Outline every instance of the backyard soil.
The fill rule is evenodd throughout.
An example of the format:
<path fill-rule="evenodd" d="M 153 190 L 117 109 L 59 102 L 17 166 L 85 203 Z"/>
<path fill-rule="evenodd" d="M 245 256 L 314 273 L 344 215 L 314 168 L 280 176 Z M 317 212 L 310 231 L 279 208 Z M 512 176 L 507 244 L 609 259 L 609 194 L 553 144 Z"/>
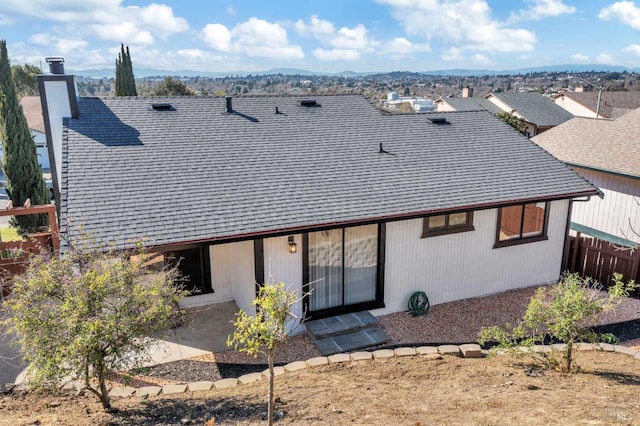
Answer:
<path fill-rule="evenodd" d="M 577 361 L 581 367 L 580 373 L 565 375 L 542 368 L 539 362 L 527 357 L 500 356 L 487 358 L 467 359 L 449 355 L 437 358 L 417 356 L 341 363 L 292 372 L 276 378 L 276 424 L 368 424 L 376 425 L 503 424 L 533 425 L 544 424 L 640 424 L 640 400 L 637 396 L 640 385 L 640 362 L 625 355 L 607 352 L 580 352 Z M 153 397 L 113 399 L 113 405 L 120 411 L 110 414 L 104 412 L 94 396 L 79 393 L 60 396 L 29 395 L 18 392 L 0 398 L 0 425 L 119 425 L 196 424 L 237 425 L 265 423 L 267 380 L 255 383 L 222 390 Z"/>

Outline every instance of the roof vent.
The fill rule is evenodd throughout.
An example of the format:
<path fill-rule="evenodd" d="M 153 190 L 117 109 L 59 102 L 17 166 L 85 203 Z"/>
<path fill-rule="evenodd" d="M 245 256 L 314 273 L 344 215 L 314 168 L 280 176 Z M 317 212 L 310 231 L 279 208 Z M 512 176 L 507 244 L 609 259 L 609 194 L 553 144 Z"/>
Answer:
<path fill-rule="evenodd" d="M 317 107 L 321 105 L 319 104 L 318 104 L 316 100 L 308 99 L 306 100 L 300 100 L 300 106 L 309 107 Z"/>
<path fill-rule="evenodd" d="M 234 113 L 232 106 L 232 98 L 231 96 L 227 96 L 225 97 L 226 103 L 225 113 L 229 113 L 230 114 Z"/>
<path fill-rule="evenodd" d="M 153 110 L 160 111 L 167 111 L 174 110 L 173 106 L 169 103 L 154 103 L 150 106 L 152 106 Z"/>
<path fill-rule="evenodd" d="M 434 124 L 449 124 L 449 123 L 445 117 L 433 117 L 431 118 L 427 118 Z"/>
<path fill-rule="evenodd" d="M 64 58 L 60 57 L 48 57 L 44 60 L 49 64 L 49 70 L 51 74 L 58 75 L 63 75 L 65 74 L 64 69 Z"/>

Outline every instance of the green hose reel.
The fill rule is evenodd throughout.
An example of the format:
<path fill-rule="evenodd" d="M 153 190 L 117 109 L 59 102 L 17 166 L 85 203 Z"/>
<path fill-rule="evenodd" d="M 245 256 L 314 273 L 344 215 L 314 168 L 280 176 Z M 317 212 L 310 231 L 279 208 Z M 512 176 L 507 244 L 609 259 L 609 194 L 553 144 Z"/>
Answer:
<path fill-rule="evenodd" d="M 430 306 L 429 300 L 425 292 L 421 291 L 416 291 L 409 299 L 408 304 L 408 308 L 414 317 L 426 315 L 428 313 Z"/>

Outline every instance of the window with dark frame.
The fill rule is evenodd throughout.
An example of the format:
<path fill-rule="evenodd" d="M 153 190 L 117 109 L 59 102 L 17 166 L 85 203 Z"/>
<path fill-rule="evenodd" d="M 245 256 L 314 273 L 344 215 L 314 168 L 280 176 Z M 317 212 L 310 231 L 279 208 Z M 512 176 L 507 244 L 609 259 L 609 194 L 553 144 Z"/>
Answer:
<path fill-rule="evenodd" d="M 538 202 L 504 207 L 499 209 L 496 242 L 493 248 L 543 240 L 547 240 L 547 227 L 549 207 L 548 202 Z"/>
<path fill-rule="evenodd" d="M 473 211 L 467 212 L 459 212 L 425 217 L 423 221 L 423 229 L 422 238 L 471 231 L 475 229 L 473 225 Z"/>

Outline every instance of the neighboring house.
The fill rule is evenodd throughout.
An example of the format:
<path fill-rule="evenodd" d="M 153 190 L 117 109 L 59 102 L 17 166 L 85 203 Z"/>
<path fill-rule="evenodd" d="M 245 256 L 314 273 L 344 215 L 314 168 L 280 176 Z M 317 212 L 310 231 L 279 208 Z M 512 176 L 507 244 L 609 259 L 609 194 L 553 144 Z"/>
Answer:
<path fill-rule="evenodd" d="M 44 172 L 48 172 L 50 168 L 49 157 L 46 144 L 46 139 L 44 123 L 40 98 L 39 96 L 30 96 L 28 97 L 23 97 L 20 101 L 28 126 L 35 143 L 39 162 Z M 0 146 L 0 159 L 3 151 Z"/>
<path fill-rule="evenodd" d="M 526 133 L 531 137 L 543 132 L 566 121 L 570 120 L 573 116 L 571 113 L 557 105 L 547 97 L 538 93 L 490 93 L 484 97 L 496 106 L 503 112 L 509 113 L 524 120 L 527 124 Z"/>
<path fill-rule="evenodd" d="M 61 227 L 70 239 L 78 238 L 79 227 L 98 241 L 126 248 L 141 238 L 168 263 L 183 257 L 180 267 L 189 277 L 189 287 L 197 293 L 185 301 L 192 306 L 234 300 L 239 307 L 250 311 L 257 285 L 273 276 L 300 292 L 304 288 L 313 291 L 301 305 L 312 318 L 369 309 L 378 315 L 407 310 L 407 301 L 415 291 L 425 291 L 433 304 L 551 282 L 559 278 L 571 199 L 597 195 L 598 189 L 489 112 L 481 111 L 428 114 L 383 114 L 362 96 L 248 97 L 76 98 L 71 75 L 47 75 L 39 78 L 54 153 L 60 153 L 53 165 L 61 190 Z"/>
<path fill-rule="evenodd" d="M 601 96 L 599 108 L 598 118 L 616 118 L 640 107 L 640 91 L 603 91 Z M 551 96 L 551 99 L 557 104 L 575 116 L 592 118 L 596 118 L 596 110 L 598 107 L 598 91 L 589 91 L 587 92 L 562 92 Z"/>
<path fill-rule="evenodd" d="M 622 245 L 635 245 L 640 243 L 640 200 L 640 107 L 614 120 L 577 117 L 540 135 L 536 136 L 532 140 L 599 187 L 604 194 L 604 198 L 593 197 L 587 202 L 573 202 L 571 221 L 574 229 L 607 241 Z"/>
<path fill-rule="evenodd" d="M 435 101 L 437 112 L 466 111 L 485 110 L 491 112 L 493 115 L 505 112 L 493 103 L 483 97 L 478 98 L 476 97 L 453 97 L 443 98 L 441 97 Z"/>

